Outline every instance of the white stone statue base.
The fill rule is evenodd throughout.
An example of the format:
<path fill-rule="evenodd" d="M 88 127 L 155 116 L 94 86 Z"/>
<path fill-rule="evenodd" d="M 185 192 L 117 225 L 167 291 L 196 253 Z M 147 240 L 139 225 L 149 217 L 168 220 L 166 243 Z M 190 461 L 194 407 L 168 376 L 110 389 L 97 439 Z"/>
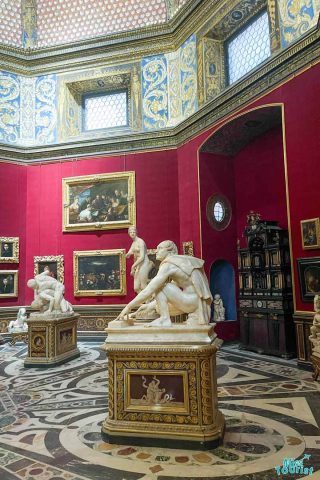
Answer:
<path fill-rule="evenodd" d="M 197 344 L 210 344 L 218 337 L 214 331 L 215 324 L 191 326 L 184 324 L 174 324 L 169 327 L 149 327 L 144 324 L 134 324 L 133 326 L 129 326 L 120 322 L 112 322 L 105 331 L 106 331 L 108 335 L 105 344 L 146 344 L 188 344 L 192 345 Z"/>

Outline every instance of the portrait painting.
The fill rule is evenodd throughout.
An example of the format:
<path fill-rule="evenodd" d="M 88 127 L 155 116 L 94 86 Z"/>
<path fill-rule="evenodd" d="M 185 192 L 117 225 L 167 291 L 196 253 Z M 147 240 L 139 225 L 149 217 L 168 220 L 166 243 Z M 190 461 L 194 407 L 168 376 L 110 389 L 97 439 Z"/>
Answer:
<path fill-rule="evenodd" d="M 111 229 L 128 228 L 135 224 L 136 217 L 135 198 L 135 172 L 123 172 L 118 173 L 83 176 L 63 179 L 63 231 L 106 230 Z"/>
<path fill-rule="evenodd" d="M 34 256 L 34 276 L 39 274 L 46 270 L 48 271 L 50 276 L 56 279 L 62 283 L 64 283 L 64 258 L 62 254 L 58 256 Z"/>
<path fill-rule="evenodd" d="M 125 249 L 118 250 L 84 251 L 78 251 L 74 252 L 74 296 L 105 296 L 126 295 L 125 258 Z"/>
<path fill-rule="evenodd" d="M 19 238 L 17 237 L 0 237 L 0 262 L 3 263 L 18 263 L 19 261 Z"/>
<path fill-rule="evenodd" d="M 0 297 L 3 298 L 17 297 L 18 295 L 18 271 L 16 270 L 0 270 Z"/>
<path fill-rule="evenodd" d="M 302 300 L 306 302 L 313 302 L 314 297 L 316 294 L 320 294 L 320 257 L 315 257 L 311 258 L 307 258 L 297 259 L 300 285 L 301 293 Z"/>
<path fill-rule="evenodd" d="M 305 220 L 301 221 L 301 229 L 302 241 L 302 245 L 304 249 L 313 249 L 320 248 L 320 237 L 319 222 L 319 218 L 313 218 L 315 219 Z"/>

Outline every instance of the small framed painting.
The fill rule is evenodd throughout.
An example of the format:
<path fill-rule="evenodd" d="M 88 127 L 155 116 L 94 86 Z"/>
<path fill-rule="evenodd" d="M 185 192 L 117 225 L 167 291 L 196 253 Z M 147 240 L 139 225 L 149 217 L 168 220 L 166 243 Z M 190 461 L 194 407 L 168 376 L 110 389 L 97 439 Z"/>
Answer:
<path fill-rule="evenodd" d="M 18 295 L 18 271 L 16 270 L 0 270 L 0 297 L 3 298 L 17 297 Z"/>
<path fill-rule="evenodd" d="M 19 238 L 17 237 L 0 237 L 0 263 L 18 263 L 19 261 Z"/>
<path fill-rule="evenodd" d="M 319 222 L 319 218 L 313 218 L 315 219 L 303 220 L 301 222 L 301 227 L 302 243 L 303 249 L 315 249 L 320 248 L 320 237 Z"/>
<path fill-rule="evenodd" d="M 34 256 L 34 276 L 35 276 L 41 273 L 45 270 L 48 270 L 50 276 L 58 280 L 59 282 L 64 283 L 64 258 L 62 254 L 58 256 Z"/>
<path fill-rule="evenodd" d="M 314 257 L 312 258 L 303 258 L 297 259 L 298 268 L 300 285 L 301 295 L 302 301 L 309 302 L 313 302 L 314 297 L 316 294 L 320 295 L 320 257 Z"/>

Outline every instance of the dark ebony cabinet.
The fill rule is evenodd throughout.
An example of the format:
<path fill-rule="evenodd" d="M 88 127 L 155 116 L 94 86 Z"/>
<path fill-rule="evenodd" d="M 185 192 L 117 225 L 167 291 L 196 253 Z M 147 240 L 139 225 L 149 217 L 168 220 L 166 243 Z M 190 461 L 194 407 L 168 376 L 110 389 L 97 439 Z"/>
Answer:
<path fill-rule="evenodd" d="M 259 214 L 250 212 L 244 234 L 246 245 L 245 249 L 238 246 L 238 257 L 240 297 L 239 304 L 241 341 L 244 348 L 254 350 L 260 353 L 271 354 L 288 358 L 296 355 L 294 324 L 292 316 L 293 310 L 291 272 L 289 244 L 287 231 L 279 227 L 277 222 L 261 220 Z"/>

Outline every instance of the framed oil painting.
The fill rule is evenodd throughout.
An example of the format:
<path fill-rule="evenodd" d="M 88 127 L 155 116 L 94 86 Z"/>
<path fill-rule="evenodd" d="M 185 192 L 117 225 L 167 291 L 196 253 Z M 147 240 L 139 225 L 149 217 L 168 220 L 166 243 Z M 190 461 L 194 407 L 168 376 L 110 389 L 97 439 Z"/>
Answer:
<path fill-rule="evenodd" d="M 0 270 L 0 298 L 4 298 L 17 297 L 18 295 L 18 271 L 16 270 Z"/>
<path fill-rule="evenodd" d="M 183 252 L 184 255 L 194 256 L 194 250 L 193 241 L 182 242 Z"/>
<path fill-rule="evenodd" d="M 0 237 L 0 263 L 18 263 L 19 261 L 19 238 L 17 237 Z"/>
<path fill-rule="evenodd" d="M 111 296 L 126 295 L 125 249 L 119 249 L 117 250 L 75 251 L 73 256 L 74 262 L 74 296 Z"/>
<path fill-rule="evenodd" d="M 104 174 L 67 178 L 63 179 L 63 231 L 79 231 L 102 230 L 125 228 L 135 225 L 136 217 L 135 194 L 135 172 L 123 172 L 121 173 Z"/>
<path fill-rule="evenodd" d="M 314 297 L 316 294 L 320 294 L 320 257 L 315 257 L 311 258 L 305 258 L 297 259 L 299 278 L 301 293 L 302 300 L 306 302 L 313 302 Z"/>
<path fill-rule="evenodd" d="M 64 284 L 64 258 L 62 254 L 58 256 L 34 256 L 34 276 L 35 276 L 41 273 L 46 269 L 49 271 L 49 275 Z"/>
<path fill-rule="evenodd" d="M 312 219 L 306 220 L 301 221 L 301 227 L 302 243 L 303 249 L 315 249 L 320 248 L 320 237 L 319 218 Z"/>

